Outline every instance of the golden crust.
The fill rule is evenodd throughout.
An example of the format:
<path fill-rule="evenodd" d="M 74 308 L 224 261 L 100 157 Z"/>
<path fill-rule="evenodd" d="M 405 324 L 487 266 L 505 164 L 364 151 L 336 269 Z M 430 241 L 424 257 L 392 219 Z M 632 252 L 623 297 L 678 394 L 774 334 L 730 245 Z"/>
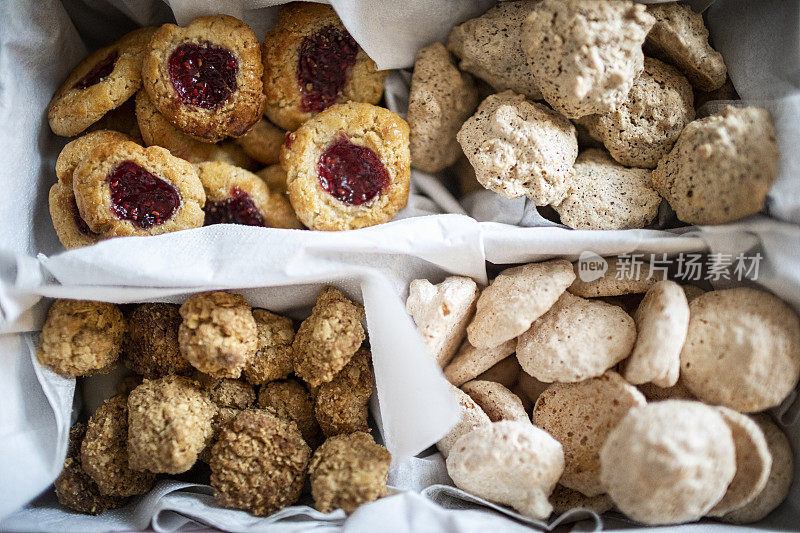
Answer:
<path fill-rule="evenodd" d="M 116 131 L 108 130 L 97 130 L 81 136 L 66 144 L 59 154 L 55 166 L 56 175 L 59 182 L 66 186 L 72 187 L 73 183 L 73 175 L 76 168 L 95 148 L 101 145 L 125 141 L 130 141 L 135 142 L 133 138 L 128 135 Z"/>
<path fill-rule="evenodd" d="M 389 221 L 407 204 L 410 187 L 410 169 L 409 126 L 403 119 L 389 110 L 365 103 L 350 102 L 332 106 L 307 122 L 296 131 L 288 135 L 281 153 L 281 164 L 286 172 L 289 198 L 300 220 L 311 229 L 327 231 L 348 230 L 371 226 Z M 347 205 L 329 194 L 320 186 L 318 174 L 318 161 L 324 150 L 343 134 L 351 143 L 371 149 L 378 157 L 388 172 L 390 181 L 388 186 L 371 200 L 361 205 Z"/>
<path fill-rule="evenodd" d="M 98 145 L 76 168 L 73 177 L 73 186 L 79 212 L 91 230 L 106 238 L 135 235 L 154 235 L 202 226 L 204 219 L 202 208 L 205 202 L 205 195 L 194 167 L 186 161 L 173 156 L 164 148 L 152 146 L 145 149 L 133 142 L 123 141 Z M 147 229 L 137 227 L 130 221 L 120 219 L 113 213 L 110 186 L 106 179 L 107 175 L 123 162 L 133 162 L 176 188 L 181 199 L 181 203 L 170 218 Z"/>
<path fill-rule="evenodd" d="M 280 156 L 280 150 L 285 137 L 285 132 L 267 120 L 262 118 L 254 126 L 250 131 L 236 140 L 236 143 L 241 146 L 245 153 L 260 163 L 266 165 L 270 165 L 279 162 Z"/>
<path fill-rule="evenodd" d="M 240 412 L 222 428 L 217 441 L 212 449 L 210 462 L 211 472 L 211 483 L 216 501 L 222 506 L 248 510 L 258 516 L 268 515 L 296 502 L 300 496 L 305 479 L 310 456 L 310 449 L 303 440 L 301 434 L 294 423 L 280 418 L 265 410 L 252 409 Z"/>
<path fill-rule="evenodd" d="M 306 443 L 313 447 L 319 444 L 318 440 L 320 429 L 314 415 L 314 406 L 309 393 L 305 386 L 295 378 L 283 381 L 274 381 L 261 386 L 258 397 L 258 407 L 272 409 L 278 417 L 295 422 Z"/>
<path fill-rule="evenodd" d="M 141 76 L 142 61 L 147 45 L 156 28 L 144 27 L 131 32 L 109 46 L 97 50 L 76 67 L 53 96 L 48 108 L 48 118 L 52 132 L 62 136 L 73 136 L 79 134 L 109 111 L 122 105 L 138 90 L 142 83 Z M 96 83 L 83 89 L 75 88 L 76 83 L 91 71 L 98 63 L 114 52 L 118 54 L 111 73 Z"/>
<path fill-rule="evenodd" d="M 60 242 L 65 248 L 70 249 L 91 245 L 101 240 L 101 236 L 91 231 L 87 226 L 82 229 L 79 225 L 80 217 L 72 188 L 56 182 L 49 191 L 49 209 L 54 228 Z"/>
<path fill-rule="evenodd" d="M 357 352 L 346 366 L 330 382 L 321 384 L 315 400 L 315 416 L 326 437 L 358 431 L 370 431 L 367 421 L 368 413 L 368 403 L 375 383 L 374 376 L 370 367 L 371 352 L 362 349 Z"/>
<path fill-rule="evenodd" d="M 178 305 L 165 303 L 145 303 L 135 308 L 128 318 L 128 334 L 123 343 L 123 356 L 126 366 L 136 373 L 150 379 L 155 379 L 171 374 L 186 374 L 192 370 L 191 364 L 181 356 L 178 341 L 178 331 L 181 321 Z"/>
<path fill-rule="evenodd" d="M 256 323 L 258 334 L 258 349 L 250 363 L 245 368 L 243 373 L 248 382 L 252 384 L 265 384 L 271 381 L 288 377 L 293 371 L 292 343 L 295 335 L 294 325 L 290 318 L 280 316 L 263 309 L 253 309 L 252 313 Z"/>
<path fill-rule="evenodd" d="M 302 94 L 297 75 L 297 68 L 299 60 L 299 49 L 304 38 L 327 26 L 335 26 L 341 30 L 347 31 L 333 9 L 329 5 L 307 2 L 293 2 L 282 7 L 276 27 L 268 32 L 262 45 L 262 56 L 264 67 L 263 81 L 266 98 L 265 114 L 275 124 L 289 131 L 293 131 L 317 113 L 302 111 L 301 106 Z M 377 104 L 383 93 L 386 71 L 377 71 L 375 64 L 360 47 L 355 62 L 350 71 L 349 77 L 336 103 L 352 101 Z"/>
<path fill-rule="evenodd" d="M 142 77 L 143 85 L 158 110 L 169 122 L 188 135 L 207 142 L 215 142 L 229 136 L 238 137 L 246 133 L 256 123 L 263 113 L 264 99 L 261 79 L 263 70 L 259 45 L 254 33 L 244 22 L 227 15 L 216 15 L 196 18 L 185 29 L 169 23 L 164 25 L 155 32 L 146 52 L 142 67 Z M 187 105 L 180 101 L 172 85 L 168 71 L 168 59 L 175 48 L 186 43 L 208 43 L 228 49 L 238 60 L 236 79 L 237 87 L 224 102 L 214 109 L 208 109 Z"/>
<path fill-rule="evenodd" d="M 337 373 L 347 364 L 366 338 L 361 322 L 364 317 L 364 307 L 345 298 L 340 291 L 332 287 L 326 287 L 321 292 L 309 318 L 302 322 L 293 342 L 293 363 L 295 374 L 313 387 L 332 380 Z"/>
<path fill-rule="evenodd" d="M 256 173 L 269 187 L 272 190 L 280 193 L 286 195 L 288 192 L 286 180 L 288 175 L 280 164 L 275 164 L 266 167 Z"/>
<path fill-rule="evenodd" d="M 198 174 L 205 191 L 207 202 L 222 202 L 231 198 L 233 189 L 238 189 L 248 194 L 257 208 L 267 227 L 294 229 L 302 228 L 290 204 L 282 194 L 271 191 L 265 182 L 253 173 L 226 163 L 215 161 L 197 165 Z"/>
<path fill-rule="evenodd" d="M 315 451 L 309 469 L 312 494 L 316 510 L 326 513 L 340 508 L 347 513 L 352 513 L 361 505 L 385 496 L 387 491 L 388 472 L 391 461 L 391 455 L 383 446 L 376 444 L 369 433 L 358 432 L 350 434 L 331 437 Z"/>
<path fill-rule="evenodd" d="M 55 301 L 49 309 L 45 323 L 39 338 L 37 357 L 40 364 L 49 366 L 59 374 L 73 376 L 82 376 L 105 372 L 111 371 L 119 355 L 123 337 L 126 327 L 125 320 L 119 308 L 113 304 L 102 302 L 60 299 Z"/>

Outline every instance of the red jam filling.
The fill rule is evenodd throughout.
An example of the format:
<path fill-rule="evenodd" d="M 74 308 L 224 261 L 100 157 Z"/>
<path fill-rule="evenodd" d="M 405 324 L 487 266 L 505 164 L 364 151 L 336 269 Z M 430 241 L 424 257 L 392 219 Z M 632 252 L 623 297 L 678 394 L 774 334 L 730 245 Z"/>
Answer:
<path fill-rule="evenodd" d="M 385 189 L 390 183 L 389 173 L 376 153 L 369 148 L 352 143 L 342 134 L 335 142 L 325 149 L 318 161 L 318 177 L 321 187 L 336 199 L 349 205 L 360 205 L 371 200 Z"/>
<path fill-rule="evenodd" d="M 73 87 L 76 89 L 84 89 L 89 87 L 98 83 L 108 76 L 113 72 L 118 56 L 118 52 L 115 50 L 103 59 L 98 62 L 90 71 L 79 80 L 76 83 Z"/>
<path fill-rule="evenodd" d="M 124 161 L 106 176 L 106 181 L 110 187 L 112 204 L 110 209 L 118 218 L 131 221 L 135 226 L 144 229 L 148 229 L 153 226 L 162 224 L 170 218 L 179 207 L 181 200 L 178 190 L 171 184 L 157 177 L 132 161 Z"/>
<path fill-rule="evenodd" d="M 312 35 L 304 38 L 300 45 L 297 75 L 302 94 L 301 110 L 305 112 L 319 112 L 334 104 L 347 82 L 350 70 L 355 64 L 359 48 L 357 43 L 347 31 L 329 24 Z"/>
<path fill-rule="evenodd" d="M 238 62 L 234 55 L 227 49 L 207 43 L 199 44 L 186 43 L 179 46 L 171 53 L 168 62 L 170 80 L 179 98 L 184 104 L 207 109 L 214 109 L 227 99 L 236 88 L 236 78 L 238 70 Z"/>
<path fill-rule="evenodd" d="M 205 215 L 205 226 L 222 223 L 237 224 L 253 226 L 267 226 L 259 210 L 249 195 L 237 187 L 233 187 L 230 191 L 230 197 L 225 200 L 218 202 L 206 202 L 204 207 Z"/>

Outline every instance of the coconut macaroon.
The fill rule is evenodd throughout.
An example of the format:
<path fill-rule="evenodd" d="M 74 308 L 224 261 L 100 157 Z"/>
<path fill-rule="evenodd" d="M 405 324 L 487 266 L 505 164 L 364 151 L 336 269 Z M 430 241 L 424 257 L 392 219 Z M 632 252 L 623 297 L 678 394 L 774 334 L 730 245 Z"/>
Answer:
<path fill-rule="evenodd" d="M 446 47 L 461 59 L 459 66 L 461 70 L 471 73 L 489 84 L 497 91 L 511 90 L 524 95 L 533 100 L 541 99 L 541 92 L 536 88 L 528 61 L 522 49 L 521 34 L 522 24 L 538 0 L 500 2 L 481 16 L 467 21 L 451 30 Z"/>
<path fill-rule="evenodd" d="M 290 318 L 281 316 L 262 309 L 253 309 L 252 313 L 256 322 L 258 339 L 258 349 L 250 362 L 243 370 L 244 377 L 252 384 L 265 384 L 271 381 L 287 378 L 293 371 L 293 357 L 292 344 L 295 334 L 293 322 Z"/>
<path fill-rule="evenodd" d="M 68 376 L 81 376 L 108 372 L 112 370 L 119 356 L 126 327 L 126 322 L 118 306 L 104 302 L 58 299 L 50 306 L 40 337 L 36 356 L 40 364 L 49 366 L 57 373 Z"/>
<path fill-rule="evenodd" d="M 671 151 L 660 160 L 652 176 L 653 186 L 670 204 L 681 221 L 693 224 L 722 224 L 759 212 L 763 207 L 767 195 L 780 170 L 780 155 L 775 130 L 769 112 L 757 107 L 737 107 L 727 106 L 720 113 L 696 120 L 686 126 Z"/>
<path fill-rule="evenodd" d="M 564 199 L 553 207 L 559 213 L 561 222 L 572 229 L 611 230 L 643 228 L 652 222 L 658 213 L 661 198 L 651 185 L 651 171 L 640 168 L 628 168 L 617 163 L 604 150 L 590 149 L 581 153 L 577 158 L 574 165 L 574 176 L 570 182 L 570 188 Z"/>
<path fill-rule="evenodd" d="M 712 404 L 723 405 L 741 412 L 757 412 L 779 405 L 797 384 L 800 373 L 800 320 L 791 308 L 778 298 L 764 291 L 743 287 L 726 290 L 708 292 L 690 303 L 690 319 L 687 337 L 681 355 L 681 378 L 689 390 L 701 400 Z"/>
<path fill-rule="evenodd" d="M 221 291 L 193 294 L 181 305 L 180 312 L 183 319 L 179 329 L 179 343 L 182 356 L 200 371 L 216 377 L 238 378 L 246 365 L 252 360 L 258 347 L 257 326 L 248 303 L 241 295 Z"/>
<path fill-rule="evenodd" d="M 427 280 L 419 279 L 411 282 L 406 307 L 408 313 L 413 319 L 428 350 L 439 365 L 443 367 L 450 362 L 466 334 L 467 325 L 474 315 L 476 302 L 479 292 L 477 285 L 470 277 L 451 276 L 435 286 Z"/>
<path fill-rule="evenodd" d="M 447 49 L 440 43 L 435 43 L 418 51 L 415 61 L 410 90 L 407 119 L 410 130 L 410 146 L 412 166 L 426 172 L 437 172 L 454 163 L 458 159 L 462 152 L 456 138 L 456 134 L 464 122 L 473 112 L 479 101 L 478 91 L 470 75 L 460 72 L 453 63 Z"/>
<path fill-rule="evenodd" d="M 614 110 L 606 114 L 586 116 L 580 120 L 588 129 L 591 135 L 601 141 L 614 159 L 624 165 L 634 167 L 655 168 L 660 158 L 669 152 L 685 126 L 695 118 L 692 87 L 683 75 L 673 67 L 655 59 L 645 58 L 643 72 L 635 81 L 625 101 Z"/>
<path fill-rule="evenodd" d="M 468 433 L 473 429 L 478 427 L 490 425 L 492 422 L 477 403 L 467 394 L 457 387 L 451 387 L 451 392 L 458 405 L 460 416 L 459 422 L 449 430 L 447 434 L 436 443 L 436 447 L 441 453 L 443 457 L 447 458 L 456 441 L 462 436 Z"/>
<path fill-rule="evenodd" d="M 185 472 L 192 467 L 212 436 L 212 420 L 216 413 L 216 407 L 206 392 L 201 389 L 198 383 L 185 377 L 172 375 L 156 380 L 146 380 L 132 391 L 128 399 L 128 444 L 129 464 L 134 470 L 175 474 Z"/>
<path fill-rule="evenodd" d="M 647 10 L 655 19 L 655 23 L 647 36 L 644 49 L 648 54 L 659 58 L 678 67 L 698 90 L 707 92 L 716 90 L 725 84 L 727 71 L 722 55 L 711 47 L 708 41 L 709 35 L 701 13 L 695 13 L 690 6 L 682 2 L 666 2 L 648 5 Z"/>
<path fill-rule="evenodd" d="M 552 507 L 548 499 L 564 469 L 564 457 L 561 445 L 546 432 L 526 422 L 502 421 L 472 430 L 457 440 L 446 462 L 448 473 L 458 487 L 471 493 L 495 502 L 511 506 L 525 516 L 537 519 L 545 519 L 552 513 Z"/>
<path fill-rule="evenodd" d="M 309 477 L 315 509 L 326 513 L 336 509 L 342 509 L 347 513 L 352 513 L 361 505 L 375 500 L 386 495 L 388 474 L 391 459 L 391 455 L 385 447 L 375 443 L 371 435 L 363 431 L 328 438 L 313 454 L 309 467 Z"/>
<path fill-rule="evenodd" d="M 461 389 L 465 392 L 477 403 L 492 422 L 498 422 L 502 420 L 511 420 L 529 422 L 531 421 L 523 406 L 521 399 L 510 390 L 501 384 L 496 382 L 481 380 L 473 380 L 462 385 Z"/>
<path fill-rule="evenodd" d="M 489 348 L 497 346 L 524 333 L 528 328 L 554 304 L 576 278 L 571 265 L 567 260 L 554 260 L 545 262 L 529 264 L 511 268 L 501 272 L 481 294 L 477 301 L 475 317 L 467 328 L 469 342 L 476 348 Z"/>
<path fill-rule="evenodd" d="M 516 351 L 516 341 L 513 338 L 492 348 L 475 348 L 467 339 L 463 342 L 456 355 L 444 369 L 445 377 L 454 385 L 458 387 L 472 379 L 487 371 L 497 364 L 507 359 Z"/>
<path fill-rule="evenodd" d="M 508 91 L 491 95 L 481 103 L 476 113 L 465 122 L 458 133 L 457 138 L 467 158 L 475 170 L 477 180 L 486 188 L 508 198 L 527 196 L 538 205 L 547 205 L 557 203 L 562 200 L 568 189 L 570 179 L 573 175 L 573 164 L 577 156 L 577 138 L 574 126 L 564 117 L 543 105 L 528 100 L 522 95 Z"/>
<path fill-rule="evenodd" d="M 727 424 L 732 433 L 736 454 L 736 472 L 723 498 L 709 511 L 709 515 L 718 517 L 741 508 L 753 501 L 766 485 L 772 465 L 772 456 L 764 433 L 757 423 L 748 416 L 721 406 L 717 408 Z"/>
<path fill-rule="evenodd" d="M 573 263 L 573 267 L 577 276 L 567 290 L 574 295 L 586 298 L 592 298 L 609 297 L 633 294 L 645 293 L 654 285 L 666 277 L 662 270 L 644 268 L 633 268 L 632 259 L 615 256 L 602 258 L 607 262 L 607 269 L 597 278 L 585 281 L 578 274 L 580 262 Z"/>
<path fill-rule="evenodd" d="M 602 375 L 607 370 L 629 355 L 636 339 L 636 328 L 634 320 L 620 307 L 600 301 L 587 300 L 565 292 L 547 313 L 535 321 L 529 330 L 518 338 L 517 357 L 524 371 L 543 382 L 560 382 L 571 383 Z"/>
<path fill-rule="evenodd" d="M 522 47 L 527 55 L 535 83 L 548 103 L 556 110 L 571 118 L 579 118 L 587 115 L 608 113 L 624 103 L 636 79 L 642 73 L 644 58 L 641 47 L 655 19 L 647 13 L 644 6 L 628 1 L 609 2 L 602 0 L 545 0 L 535 5 L 522 26 Z"/>
<path fill-rule="evenodd" d="M 689 321 L 689 307 L 684 291 L 677 283 L 666 280 L 657 283 L 649 289 L 633 316 L 637 327 L 637 337 L 631 356 L 623 362 L 623 375 L 630 383 L 637 384 L 651 382 L 660 387 L 671 387 L 677 383 L 680 370 L 680 355 L 687 333 Z"/>
<path fill-rule="evenodd" d="M 745 524 L 760 521 L 779 506 L 786 498 L 792 483 L 794 472 L 794 460 L 791 445 L 786 435 L 772 420 L 767 414 L 758 414 L 753 417 L 763 432 L 772 458 L 772 463 L 768 479 L 764 487 L 753 500 L 743 506 L 725 515 L 722 520 L 728 522 Z"/>
<path fill-rule="evenodd" d="M 560 484 L 594 498 L 606 491 L 600 480 L 600 451 L 610 433 L 627 414 L 631 408 L 646 405 L 646 399 L 638 390 L 613 371 L 609 371 L 601 376 L 576 383 L 554 383 L 539 395 L 533 410 L 533 423 L 553 436 L 563 447 L 565 462 L 564 471 L 560 479 Z"/>
<path fill-rule="evenodd" d="M 631 409 L 625 417 L 610 433 L 600 452 L 600 480 L 617 507 L 629 517 L 649 525 L 672 524 L 696 520 L 707 514 L 723 496 L 736 471 L 735 448 L 731 432 L 718 410 L 698 402 L 675 400 L 666 400 Z"/>

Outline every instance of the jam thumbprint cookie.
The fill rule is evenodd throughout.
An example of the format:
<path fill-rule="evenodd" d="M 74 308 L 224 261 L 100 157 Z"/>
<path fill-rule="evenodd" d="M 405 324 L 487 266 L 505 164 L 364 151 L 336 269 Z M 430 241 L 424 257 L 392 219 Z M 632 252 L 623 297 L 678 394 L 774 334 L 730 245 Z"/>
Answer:
<path fill-rule="evenodd" d="M 264 86 L 267 102 L 265 113 L 272 122 L 289 131 L 294 130 L 311 117 L 337 103 L 353 101 L 377 104 L 383 92 L 387 71 L 377 71 L 375 64 L 350 35 L 331 6 L 314 3 L 294 2 L 282 7 L 276 28 L 267 33 L 263 44 Z"/>
<path fill-rule="evenodd" d="M 145 149 L 131 141 L 98 145 L 76 168 L 73 175 L 73 186 L 80 215 L 91 230 L 105 238 L 134 235 L 154 235 L 202 226 L 204 219 L 202 207 L 205 202 L 205 192 L 193 166 L 186 161 L 173 156 L 166 149 L 154 146 Z"/>
<path fill-rule="evenodd" d="M 143 84 L 158 111 L 171 123 L 185 133 L 205 142 L 215 142 L 227 137 L 238 137 L 246 133 L 260 118 L 263 112 L 264 98 L 261 78 L 263 70 L 258 42 L 252 30 L 241 21 L 226 14 L 196 18 L 185 29 L 168 23 L 158 29 L 150 42 L 142 67 Z"/>
<path fill-rule="evenodd" d="M 287 174 L 288 195 L 299 219 L 310 229 L 330 231 L 356 229 L 390 221 L 407 203 L 410 183 L 409 127 L 403 119 L 389 110 L 364 103 L 349 102 L 331 107 L 307 122 L 296 131 L 288 135 L 281 154 L 281 163 Z"/>
<path fill-rule="evenodd" d="M 135 30 L 109 46 L 99 49 L 79 64 L 53 96 L 48 108 L 48 121 L 53 132 L 62 136 L 75 136 L 99 120 L 108 112 L 124 104 L 142 85 L 142 61 L 149 41 L 156 28 L 146 27 Z"/>
<path fill-rule="evenodd" d="M 261 178 L 243 169 L 221 162 L 209 162 L 197 165 L 198 175 L 206 193 L 205 214 L 205 225 L 225 223 L 280 228 L 302 228 L 290 204 L 282 194 L 271 190 Z"/>

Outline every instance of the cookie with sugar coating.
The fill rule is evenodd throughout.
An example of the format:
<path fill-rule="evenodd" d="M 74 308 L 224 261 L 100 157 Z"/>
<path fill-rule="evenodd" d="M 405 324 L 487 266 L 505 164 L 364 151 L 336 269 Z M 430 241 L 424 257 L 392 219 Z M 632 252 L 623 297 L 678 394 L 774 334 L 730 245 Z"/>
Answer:
<path fill-rule="evenodd" d="M 410 127 L 410 146 L 412 166 L 426 172 L 437 172 L 454 163 L 463 152 L 456 139 L 456 134 L 466 120 L 474 111 L 479 101 L 477 89 L 470 75 L 459 71 L 452 62 L 449 51 L 440 43 L 435 43 L 417 52 L 412 76 L 407 119 Z"/>
<path fill-rule="evenodd" d="M 531 328 L 517 339 L 517 357 L 524 371 L 543 382 L 559 382 L 572 383 L 599 376 L 629 355 L 636 339 L 636 328 L 634 320 L 621 308 L 601 301 L 584 299 L 565 292 L 549 310 L 532 324 Z"/>
<path fill-rule="evenodd" d="M 564 486 L 578 491 L 591 498 L 602 494 L 606 491 L 600 481 L 600 450 L 611 432 L 626 415 L 631 408 L 646 405 L 646 398 L 635 388 L 615 372 L 609 371 L 601 376 L 576 383 L 554 383 L 541 393 L 536 401 L 532 415 L 533 423 L 545 430 L 561 443 L 565 458 L 565 468 L 559 483 Z"/>
<path fill-rule="evenodd" d="M 647 13 L 644 6 L 629 1 L 609 2 L 601 0 L 545 0 L 535 5 L 522 26 L 522 46 L 528 58 L 535 82 L 547 102 L 555 109 L 570 118 L 579 118 L 586 115 L 607 113 L 623 103 L 635 81 L 642 71 L 644 59 L 641 47 L 655 19 Z"/>
<path fill-rule="evenodd" d="M 712 404 L 723 405 L 741 412 L 757 412 L 779 405 L 794 388 L 800 377 L 800 319 L 790 307 L 772 294 L 751 288 L 742 287 L 732 289 L 708 292 L 690 303 L 690 319 L 687 337 L 681 355 L 681 378 L 689 390 L 701 400 Z"/>
<path fill-rule="evenodd" d="M 574 126 L 561 115 L 544 105 L 526 100 L 524 96 L 508 91 L 486 97 L 479 107 L 477 112 L 464 123 L 456 136 L 464 153 L 474 168 L 477 179 L 484 187 L 508 198 L 529 197 L 538 205 L 548 205 L 560 202 L 567 192 L 573 173 L 573 164 L 577 155 L 577 138 Z"/>
<path fill-rule="evenodd" d="M 541 99 L 542 95 L 535 84 L 528 61 L 522 48 L 521 35 L 522 24 L 538 0 L 502 1 L 479 17 L 467 21 L 453 28 L 448 38 L 447 48 L 460 58 L 459 68 L 474 75 L 488 83 L 497 91 L 511 90 L 524 95 L 533 100 Z"/>
<path fill-rule="evenodd" d="M 689 307 L 684 291 L 677 283 L 666 280 L 657 283 L 650 288 L 634 314 L 637 327 L 637 338 L 631 356 L 622 363 L 622 375 L 632 384 L 639 384 L 651 381 L 656 385 L 663 388 L 671 387 L 677 383 L 680 370 L 680 355 L 687 333 L 689 321 Z"/>
<path fill-rule="evenodd" d="M 477 403 L 492 422 L 507 420 L 530 422 L 530 419 L 524 408 L 521 400 L 511 391 L 500 383 L 481 380 L 473 380 L 462 385 L 461 389 L 465 392 Z"/>
<path fill-rule="evenodd" d="M 564 468 L 564 457 L 561 445 L 546 432 L 526 422 L 512 421 L 502 421 L 475 429 L 458 439 L 447 459 L 447 472 L 458 487 L 475 495 L 499 503 L 511 506 L 525 516 L 537 519 L 545 519 L 552 513 L 552 507 L 548 500 Z"/>
<path fill-rule="evenodd" d="M 430 354 L 441 367 L 445 367 L 452 359 L 465 337 L 467 325 L 474 316 L 476 302 L 479 292 L 477 285 L 470 277 L 451 276 L 435 286 L 425 279 L 418 279 L 411 282 L 406 307 L 408 314 L 412 317 L 423 340 Z"/>
<path fill-rule="evenodd" d="M 592 115 L 580 119 L 592 136 L 602 141 L 613 158 L 621 164 L 632 167 L 655 168 L 660 158 L 669 152 L 685 126 L 695 118 L 694 102 L 692 87 L 683 75 L 674 67 L 652 58 L 645 57 L 643 73 L 636 79 L 625 101 L 614 110 L 606 114 Z"/>
<path fill-rule="evenodd" d="M 468 433 L 473 429 L 479 427 L 491 425 L 491 420 L 476 402 L 468 395 L 460 389 L 456 387 L 451 387 L 451 392 L 457 402 L 460 413 L 460 418 L 458 423 L 443 437 L 435 445 L 444 458 L 447 458 L 456 441 L 462 436 Z"/>
<path fill-rule="evenodd" d="M 780 170 L 780 153 L 775 130 L 769 112 L 761 108 L 727 106 L 720 113 L 696 120 L 686 126 L 671 151 L 660 160 L 652 176 L 653 186 L 670 204 L 681 221 L 693 224 L 722 224 L 759 212 L 764 206 L 766 197 Z"/>
<path fill-rule="evenodd" d="M 571 264 L 565 260 L 553 260 L 545 262 L 529 264 L 511 268 L 501 272 L 481 294 L 477 302 L 475 317 L 467 328 L 468 337 L 471 344 L 478 348 L 488 348 L 497 346 L 524 333 L 536 319 L 543 315 L 558 299 L 575 278 Z"/>
<path fill-rule="evenodd" d="M 766 485 L 772 465 L 772 456 L 764 433 L 757 423 L 750 417 L 725 407 L 717 407 L 732 433 L 736 452 L 736 472 L 724 496 L 709 512 L 709 516 L 719 517 L 743 507 L 753 501 Z"/>
<path fill-rule="evenodd" d="M 454 386 L 459 386 L 476 377 L 506 359 L 514 353 L 517 346 L 513 338 L 495 347 L 478 349 L 472 346 L 468 339 L 464 341 L 455 356 L 444 369 L 445 376 Z"/>
<path fill-rule="evenodd" d="M 668 400 L 633 408 L 611 432 L 600 452 L 600 480 L 617 507 L 630 518 L 649 525 L 674 524 L 697 520 L 706 514 L 723 496 L 736 471 L 735 448 L 731 432 L 718 410 L 698 402 L 678 400 Z"/>
<path fill-rule="evenodd" d="M 725 83 L 727 71 L 722 55 L 710 46 L 708 30 L 705 25 L 702 14 L 694 12 L 690 6 L 682 2 L 665 2 L 648 5 L 647 10 L 655 19 L 655 23 L 647 36 L 644 46 L 645 52 L 677 66 L 698 90 L 709 92 L 718 89 Z"/>
<path fill-rule="evenodd" d="M 590 149 L 581 153 L 577 158 L 574 165 L 574 173 L 569 190 L 564 199 L 553 207 L 559 213 L 561 222 L 573 229 L 611 230 L 643 228 L 651 223 L 658 213 L 661 198 L 651 185 L 651 171 L 640 168 L 627 168 L 614 161 L 604 150 Z"/>
<path fill-rule="evenodd" d="M 580 262 L 573 263 L 576 276 L 573 282 L 567 290 L 574 295 L 586 298 L 594 298 L 625 295 L 630 294 L 646 293 L 655 283 L 664 279 L 665 275 L 663 271 L 646 267 L 636 268 L 633 257 L 622 257 L 615 256 L 603 258 L 607 264 L 607 270 L 599 277 L 590 281 L 584 281 L 579 272 Z"/>

